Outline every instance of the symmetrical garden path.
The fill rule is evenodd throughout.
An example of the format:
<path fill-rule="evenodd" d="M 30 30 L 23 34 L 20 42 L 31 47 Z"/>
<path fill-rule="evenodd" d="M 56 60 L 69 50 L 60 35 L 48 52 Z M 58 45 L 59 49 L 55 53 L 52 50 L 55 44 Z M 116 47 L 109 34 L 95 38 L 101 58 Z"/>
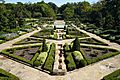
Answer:
<path fill-rule="evenodd" d="M 115 49 L 120 51 L 120 45 L 116 43 L 112 42 L 111 42 L 108 40 L 104 39 L 100 37 L 95 34 L 90 33 L 84 30 L 82 30 L 79 28 L 78 28 L 73 24 L 72 24 L 75 28 L 81 32 L 85 33 L 91 37 L 95 38 L 96 39 L 107 44 L 111 47 Z"/>
<path fill-rule="evenodd" d="M 38 70 L 25 65 L 12 60 L 7 58 L 3 59 L 0 59 L 0 68 L 4 69 L 4 70 L 8 71 L 13 74 L 19 77 L 20 79 L 21 80 L 99 80 L 106 75 L 120 68 L 120 55 L 117 55 L 117 56 L 107 59 L 104 60 L 91 65 L 89 65 L 80 69 L 77 69 L 73 71 L 69 72 L 67 72 L 67 74 L 63 76 L 52 76 L 48 74 Z M 7 42 L 0 45 L 0 51 L 4 49 L 12 47 L 12 43 L 13 44 L 16 42 L 26 38 L 35 33 L 39 31 L 41 29 L 37 30 L 36 30 L 32 32 L 19 37 L 20 38 L 17 38 L 13 40 Z M 80 31 L 89 35 L 89 36 L 101 41 L 103 41 L 105 43 L 109 44 L 108 48 L 109 47 L 111 47 L 120 51 L 119 48 L 120 50 L 120 45 L 116 44 L 117 43 L 112 43 L 106 40 L 99 37 L 94 34 L 87 32 L 78 28 L 76 28 Z M 75 39 L 71 39 L 67 40 L 63 40 L 62 43 L 69 43 L 73 41 Z M 53 40 L 47 40 L 47 42 L 54 43 L 52 42 L 57 43 L 57 41 Z M 102 47 L 106 47 L 108 46 L 104 46 L 98 45 L 100 48 L 100 46 Z M 86 44 L 80 44 L 82 45 L 86 45 Z M 92 46 L 96 46 L 97 45 L 92 45 Z M 32 45 L 31 43 L 30 45 Z M 87 45 L 88 46 L 88 43 Z"/>
<path fill-rule="evenodd" d="M 62 46 L 59 46 L 59 44 L 62 44 L 61 41 L 58 41 L 56 44 L 56 49 L 55 60 L 53 70 L 54 74 L 58 74 L 59 76 L 59 74 L 64 75 L 66 72 L 67 71 L 66 66 L 64 61 L 65 59 L 64 60 L 64 56 L 60 51 L 60 50 Z M 59 69 L 59 65 L 62 65 L 62 69 Z M 59 59 L 63 60 L 62 61 L 62 63 L 59 63 Z M 61 58 L 60 56 L 59 53 L 60 54 L 62 54 Z"/>
<path fill-rule="evenodd" d="M 77 69 L 73 71 L 69 72 L 64 76 L 52 76 L 48 74 L 38 70 L 25 65 L 17 62 L 10 59 L 6 59 L 0 60 L 0 68 L 1 68 L 12 73 L 20 78 L 20 80 L 99 80 L 104 76 L 120 68 L 120 55 L 117 55 L 117 56 L 107 59 L 91 65 L 89 65 L 80 69 Z"/>
<path fill-rule="evenodd" d="M 39 29 L 29 33 L 27 33 L 17 38 L 6 42 L 2 44 L 0 44 L 0 51 L 4 50 L 5 49 L 13 47 L 13 44 L 24 39 L 29 37 L 35 33 L 39 32 L 41 29 L 42 28 L 37 28 Z"/>

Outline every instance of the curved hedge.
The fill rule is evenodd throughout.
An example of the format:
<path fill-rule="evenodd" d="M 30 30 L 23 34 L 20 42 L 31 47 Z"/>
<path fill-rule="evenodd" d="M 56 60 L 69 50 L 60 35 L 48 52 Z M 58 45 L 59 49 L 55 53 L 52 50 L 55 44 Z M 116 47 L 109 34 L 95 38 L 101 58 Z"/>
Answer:
<path fill-rule="evenodd" d="M 105 59 L 106 59 L 113 56 L 120 54 L 120 52 L 114 52 L 102 55 L 102 56 L 94 58 L 95 59 L 90 59 L 85 56 L 87 55 L 85 55 L 83 50 L 81 48 L 81 52 L 84 58 L 87 62 L 87 64 L 91 64 L 102 60 Z"/>

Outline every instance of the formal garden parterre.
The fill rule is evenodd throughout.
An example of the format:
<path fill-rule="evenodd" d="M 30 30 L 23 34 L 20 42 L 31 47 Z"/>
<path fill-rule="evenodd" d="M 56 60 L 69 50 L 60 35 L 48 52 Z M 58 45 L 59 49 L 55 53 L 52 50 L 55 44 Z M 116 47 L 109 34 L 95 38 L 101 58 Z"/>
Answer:
<path fill-rule="evenodd" d="M 120 52 L 115 49 L 111 48 L 109 48 L 109 45 L 96 39 L 92 37 L 91 37 L 85 33 L 81 32 L 71 25 L 72 26 L 67 25 L 67 27 L 60 30 L 58 29 L 54 29 L 54 27 L 52 26 L 43 27 L 42 30 L 34 34 L 27 38 L 13 44 L 13 46 L 22 45 L 26 45 L 26 43 L 29 46 L 22 47 L 17 47 L 3 50 L 1 53 L 1 55 L 5 55 L 4 56 L 12 59 L 23 64 L 30 66 L 34 68 L 45 72 L 49 74 L 53 74 L 53 71 L 56 54 L 56 45 L 54 41 L 60 41 L 57 36 L 61 37 L 61 41 L 73 39 L 73 40 L 70 44 L 69 42 L 64 44 L 60 47 L 64 47 L 63 48 L 64 53 L 61 54 L 63 54 L 65 59 L 64 61 L 68 72 L 71 71 L 75 70 L 97 62 L 108 58 L 116 55 L 120 54 Z M 41 43 L 41 45 L 36 45 L 30 46 L 28 44 L 33 44 L 36 43 Z M 50 40 L 48 39 L 53 40 L 53 43 L 46 42 L 46 40 Z M 62 63 L 62 59 L 59 59 L 59 62 Z M 104 46 L 104 48 L 98 47 L 100 46 Z M 61 67 L 59 66 L 60 69 L 62 69 L 62 64 Z M 65 33 L 63 34 L 57 34 L 59 33 Z M 97 44 L 97 48 L 96 46 Z M 60 54 L 59 56 L 61 56 Z M 48 28 L 49 27 L 49 30 Z M 90 46 L 91 45 L 93 46 Z"/>

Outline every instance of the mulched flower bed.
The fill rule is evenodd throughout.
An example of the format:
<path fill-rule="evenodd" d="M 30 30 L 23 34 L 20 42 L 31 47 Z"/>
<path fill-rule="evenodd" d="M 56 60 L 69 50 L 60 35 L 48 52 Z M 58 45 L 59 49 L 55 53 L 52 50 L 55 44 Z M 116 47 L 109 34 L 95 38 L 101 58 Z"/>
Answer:
<path fill-rule="evenodd" d="M 13 54 L 20 56 L 26 59 L 31 60 L 36 53 L 38 51 L 39 47 L 28 47 L 30 48 L 20 49 L 15 50 Z M 13 50 L 9 51 L 11 54 L 12 51 Z"/>
<path fill-rule="evenodd" d="M 86 55 L 87 58 L 92 59 L 98 57 L 99 57 L 105 54 L 109 54 L 113 52 L 117 52 L 117 51 L 110 49 L 99 48 L 87 47 L 82 47 L 81 49 L 83 50 L 85 55 Z"/>

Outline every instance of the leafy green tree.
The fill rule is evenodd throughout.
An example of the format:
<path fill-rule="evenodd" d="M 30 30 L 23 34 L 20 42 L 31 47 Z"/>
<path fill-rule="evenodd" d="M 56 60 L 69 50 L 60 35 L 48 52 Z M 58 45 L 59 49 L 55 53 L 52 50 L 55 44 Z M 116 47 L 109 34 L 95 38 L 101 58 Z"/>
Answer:
<path fill-rule="evenodd" d="M 70 7 L 66 7 L 63 13 L 63 16 L 66 17 L 64 18 L 68 20 L 73 17 L 74 13 L 74 9 Z"/>
<path fill-rule="evenodd" d="M 58 6 L 52 2 L 47 3 L 50 5 L 56 14 L 57 14 L 58 10 Z"/>
<path fill-rule="evenodd" d="M 18 23 L 19 27 L 23 27 L 25 23 L 25 20 L 23 18 L 19 18 L 21 19 L 18 19 Z"/>
<path fill-rule="evenodd" d="M 114 21 L 114 17 L 113 19 L 112 15 L 108 14 L 105 19 L 105 28 L 110 29 L 114 28 L 113 27 Z"/>
<path fill-rule="evenodd" d="M 50 7 L 51 6 L 45 3 L 43 3 L 39 4 L 39 5 L 41 9 L 41 12 L 43 17 L 51 17 L 55 18 L 55 14 L 54 10 Z"/>

